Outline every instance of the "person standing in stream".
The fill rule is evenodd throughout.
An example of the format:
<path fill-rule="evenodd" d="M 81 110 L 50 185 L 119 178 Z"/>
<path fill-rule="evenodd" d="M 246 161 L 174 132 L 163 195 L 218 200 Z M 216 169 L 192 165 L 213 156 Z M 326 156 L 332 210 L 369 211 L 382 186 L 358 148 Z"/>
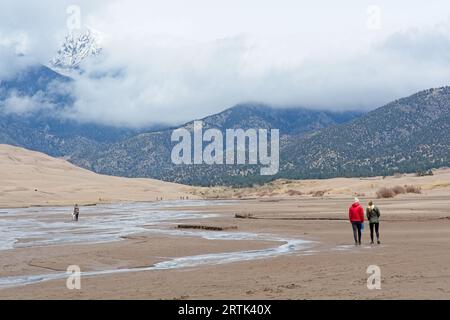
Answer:
<path fill-rule="evenodd" d="M 373 201 L 370 201 L 366 210 L 366 216 L 369 221 L 370 229 L 371 244 L 374 244 L 374 228 L 376 235 L 377 239 L 377 243 L 380 244 L 379 235 L 379 224 L 380 212 L 379 208 L 374 205 Z"/>
<path fill-rule="evenodd" d="M 73 215 L 73 219 L 74 221 L 78 221 L 79 213 L 79 207 L 77 203 L 74 207 Z"/>
<path fill-rule="evenodd" d="M 360 205 L 359 200 L 360 199 L 356 198 L 355 197 L 354 202 L 350 208 L 349 209 L 349 219 L 352 226 L 353 233 L 355 244 L 356 245 L 361 245 L 361 233 L 362 225 L 364 222 L 364 210 L 362 206 Z"/>

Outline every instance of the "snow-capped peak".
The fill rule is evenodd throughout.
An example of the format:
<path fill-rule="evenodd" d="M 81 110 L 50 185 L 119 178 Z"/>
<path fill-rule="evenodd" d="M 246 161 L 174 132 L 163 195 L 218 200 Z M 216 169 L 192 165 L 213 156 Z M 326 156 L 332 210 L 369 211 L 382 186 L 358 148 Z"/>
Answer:
<path fill-rule="evenodd" d="M 73 31 L 65 37 L 65 41 L 57 53 L 56 57 L 51 60 L 50 63 L 51 67 L 61 70 L 68 71 L 74 70 L 79 68 L 80 63 L 89 57 L 98 55 L 101 53 L 102 49 L 101 45 L 103 41 L 103 35 L 99 32 L 90 28 L 87 28 L 83 31 Z"/>

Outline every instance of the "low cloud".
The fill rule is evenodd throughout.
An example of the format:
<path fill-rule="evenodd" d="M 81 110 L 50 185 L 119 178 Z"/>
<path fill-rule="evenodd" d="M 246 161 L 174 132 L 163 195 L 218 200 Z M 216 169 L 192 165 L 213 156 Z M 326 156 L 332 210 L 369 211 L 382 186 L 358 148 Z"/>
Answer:
<path fill-rule="evenodd" d="M 73 106 L 65 109 L 65 116 L 83 121 L 91 121 L 116 125 L 143 126 L 157 122 L 178 123 L 213 114 L 241 102 L 256 101 L 278 106 L 299 106 L 335 110 L 370 110 L 396 99 L 426 88 L 448 85 L 450 73 L 450 32 L 442 11 L 418 1 L 403 1 L 411 8 L 407 16 L 404 12 L 404 6 L 386 1 L 379 1 L 384 20 L 379 31 L 367 30 L 365 22 L 369 1 L 352 1 L 352 5 L 345 8 L 337 4 L 306 6 L 306 2 L 286 0 L 285 6 L 275 6 L 269 1 L 250 1 L 243 5 L 241 1 L 231 0 L 219 8 L 208 6 L 209 1 L 195 0 L 188 6 L 185 1 L 171 0 L 164 4 L 154 1 L 145 2 L 134 0 L 129 2 L 112 1 L 80 2 L 84 27 L 89 26 L 104 33 L 103 52 L 101 56 L 85 61 L 82 65 L 83 73 L 73 75 L 72 94 L 75 99 Z M 46 19 L 23 17 L 23 5 L 17 5 L 12 1 L 5 0 L 7 10 L 0 14 L 0 18 L 14 17 L 4 30 L 0 30 L 0 46 L 9 47 L 11 53 L 20 51 L 35 62 L 48 63 L 67 31 L 65 24 L 67 16 L 66 9 L 70 3 L 63 1 L 52 10 L 53 1 L 44 0 L 31 9 Z M 0 79 L 14 73 L 13 55 L 0 52 Z M 20 102 L 12 95 L 9 110 L 27 110 L 36 97 Z"/>
<path fill-rule="evenodd" d="M 109 123 L 141 126 L 153 122 L 179 122 L 201 117 L 217 112 L 238 103 L 248 101 L 258 101 L 277 106 L 300 106 L 336 110 L 370 110 L 396 99 L 430 87 L 449 85 L 450 66 L 447 58 L 450 51 L 450 36 L 440 31 L 411 31 L 397 33 L 377 44 L 367 51 L 339 57 L 307 57 L 299 61 L 283 62 L 282 58 L 271 60 L 264 55 L 265 47 L 246 37 L 239 37 L 194 44 L 182 44 L 176 43 L 159 45 L 152 42 L 138 46 L 131 41 L 131 46 L 140 50 L 127 50 L 111 47 L 106 49 L 107 55 L 101 63 L 86 67 L 90 71 L 76 78 L 75 87 L 77 100 L 73 111 L 81 120 L 101 119 Z"/>
<path fill-rule="evenodd" d="M 0 114 L 32 115 L 38 112 L 42 112 L 52 117 L 67 118 L 68 110 L 72 110 L 73 92 L 73 82 L 65 82 L 57 80 L 53 80 L 46 84 L 45 88 L 43 90 L 39 90 L 31 95 L 17 88 L 11 88 L 7 90 L 0 90 Z"/>
<path fill-rule="evenodd" d="M 0 101 L 0 111 L 6 114 L 11 114 L 26 115 L 35 113 L 40 111 L 57 112 L 57 107 L 52 101 L 47 98 L 46 94 L 41 91 L 32 96 L 24 95 L 19 94 L 17 91 L 12 91 L 4 100 Z"/>

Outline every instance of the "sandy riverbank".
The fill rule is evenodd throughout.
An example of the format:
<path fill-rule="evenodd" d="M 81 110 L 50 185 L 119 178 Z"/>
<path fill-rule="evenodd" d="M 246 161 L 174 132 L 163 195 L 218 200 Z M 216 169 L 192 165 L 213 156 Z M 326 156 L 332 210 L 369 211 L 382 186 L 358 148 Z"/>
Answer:
<path fill-rule="evenodd" d="M 382 245 L 370 246 L 367 228 L 364 234 L 364 243 L 362 247 L 353 247 L 349 222 L 337 220 L 298 220 L 306 218 L 340 218 L 344 215 L 349 201 L 342 199 L 278 199 L 274 201 L 242 201 L 225 206 L 196 207 L 195 211 L 217 212 L 219 216 L 203 220 L 209 224 L 232 224 L 238 226 L 238 232 L 247 232 L 282 235 L 286 237 L 298 237 L 316 242 L 315 246 L 307 251 L 272 258 L 184 268 L 173 270 L 157 270 L 82 278 L 82 291 L 67 290 L 63 279 L 0 290 L 0 298 L 64 299 L 89 299 L 126 298 L 149 299 L 244 299 L 248 298 L 291 299 L 329 298 L 334 299 L 366 299 L 381 298 L 450 299 L 450 258 L 448 254 L 450 239 L 450 199 L 446 197 L 405 196 L 401 198 L 379 201 L 382 212 Z M 68 264 L 79 264 L 85 271 L 101 268 L 126 268 L 152 264 L 161 260 L 189 255 L 258 249 L 274 246 L 272 242 L 212 240 L 190 237 L 159 236 L 143 234 L 120 241 L 102 244 L 68 245 L 17 249 L 0 252 L 1 277 L 29 273 L 36 274 L 64 270 Z M 368 290 L 366 286 L 366 267 L 374 264 L 380 266 L 382 273 L 382 290 Z M 252 212 L 258 219 L 235 219 L 234 214 Z M 185 210 L 190 208 L 179 207 L 168 210 Z"/>

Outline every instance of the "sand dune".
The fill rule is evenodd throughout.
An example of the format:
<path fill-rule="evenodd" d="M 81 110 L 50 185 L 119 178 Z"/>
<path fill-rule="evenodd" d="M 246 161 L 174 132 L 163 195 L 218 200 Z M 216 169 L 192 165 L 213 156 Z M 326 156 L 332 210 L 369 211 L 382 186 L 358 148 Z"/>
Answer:
<path fill-rule="evenodd" d="M 96 174 L 90 171 L 77 167 L 62 159 L 57 159 L 41 153 L 27 150 L 22 148 L 6 145 L 0 145 L 0 175 L 1 179 L 0 190 L 0 207 L 20 207 L 34 205 L 71 205 L 75 203 L 83 204 L 124 201 L 153 201 L 157 198 L 170 199 L 178 199 L 182 196 L 192 196 L 188 192 L 192 189 L 182 185 L 150 179 L 135 179 L 115 177 Z"/>
<path fill-rule="evenodd" d="M 445 168 L 441 169 L 433 170 L 433 176 L 416 176 L 416 174 L 406 174 L 384 177 L 356 178 L 343 178 L 307 180 L 289 180 L 281 179 L 261 186 L 239 189 L 222 187 L 208 188 L 197 188 L 194 192 L 199 196 L 212 199 L 217 198 L 264 198 L 327 197 L 342 197 L 349 198 L 354 196 L 372 198 L 377 198 L 377 191 L 383 188 L 392 188 L 396 186 L 414 186 L 419 188 L 425 196 L 442 196 L 450 194 L 450 169 Z M 397 197 L 407 197 L 412 195 L 405 194 Z"/>
<path fill-rule="evenodd" d="M 124 201 L 153 201 L 157 198 L 170 199 L 178 199 L 182 196 L 193 198 L 252 198 L 343 197 L 347 198 L 355 196 L 370 198 L 376 198 L 376 193 L 380 188 L 410 185 L 419 187 L 424 195 L 441 196 L 449 194 L 450 190 L 450 169 L 444 169 L 434 170 L 434 176 L 417 177 L 413 174 L 409 174 L 386 177 L 360 178 L 341 178 L 318 180 L 277 180 L 262 186 L 250 188 L 229 188 L 225 187 L 205 188 L 197 188 L 151 179 L 134 179 L 100 175 L 75 166 L 64 160 L 51 157 L 45 154 L 7 145 L 0 145 L 0 172 L 1 176 L 0 193 L 0 207 L 11 207 L 37 205 L 70 205 L 76 202 L 82 204 Z M 407 197 L 411 195 L 401 195 L 398 197 Z"/>

